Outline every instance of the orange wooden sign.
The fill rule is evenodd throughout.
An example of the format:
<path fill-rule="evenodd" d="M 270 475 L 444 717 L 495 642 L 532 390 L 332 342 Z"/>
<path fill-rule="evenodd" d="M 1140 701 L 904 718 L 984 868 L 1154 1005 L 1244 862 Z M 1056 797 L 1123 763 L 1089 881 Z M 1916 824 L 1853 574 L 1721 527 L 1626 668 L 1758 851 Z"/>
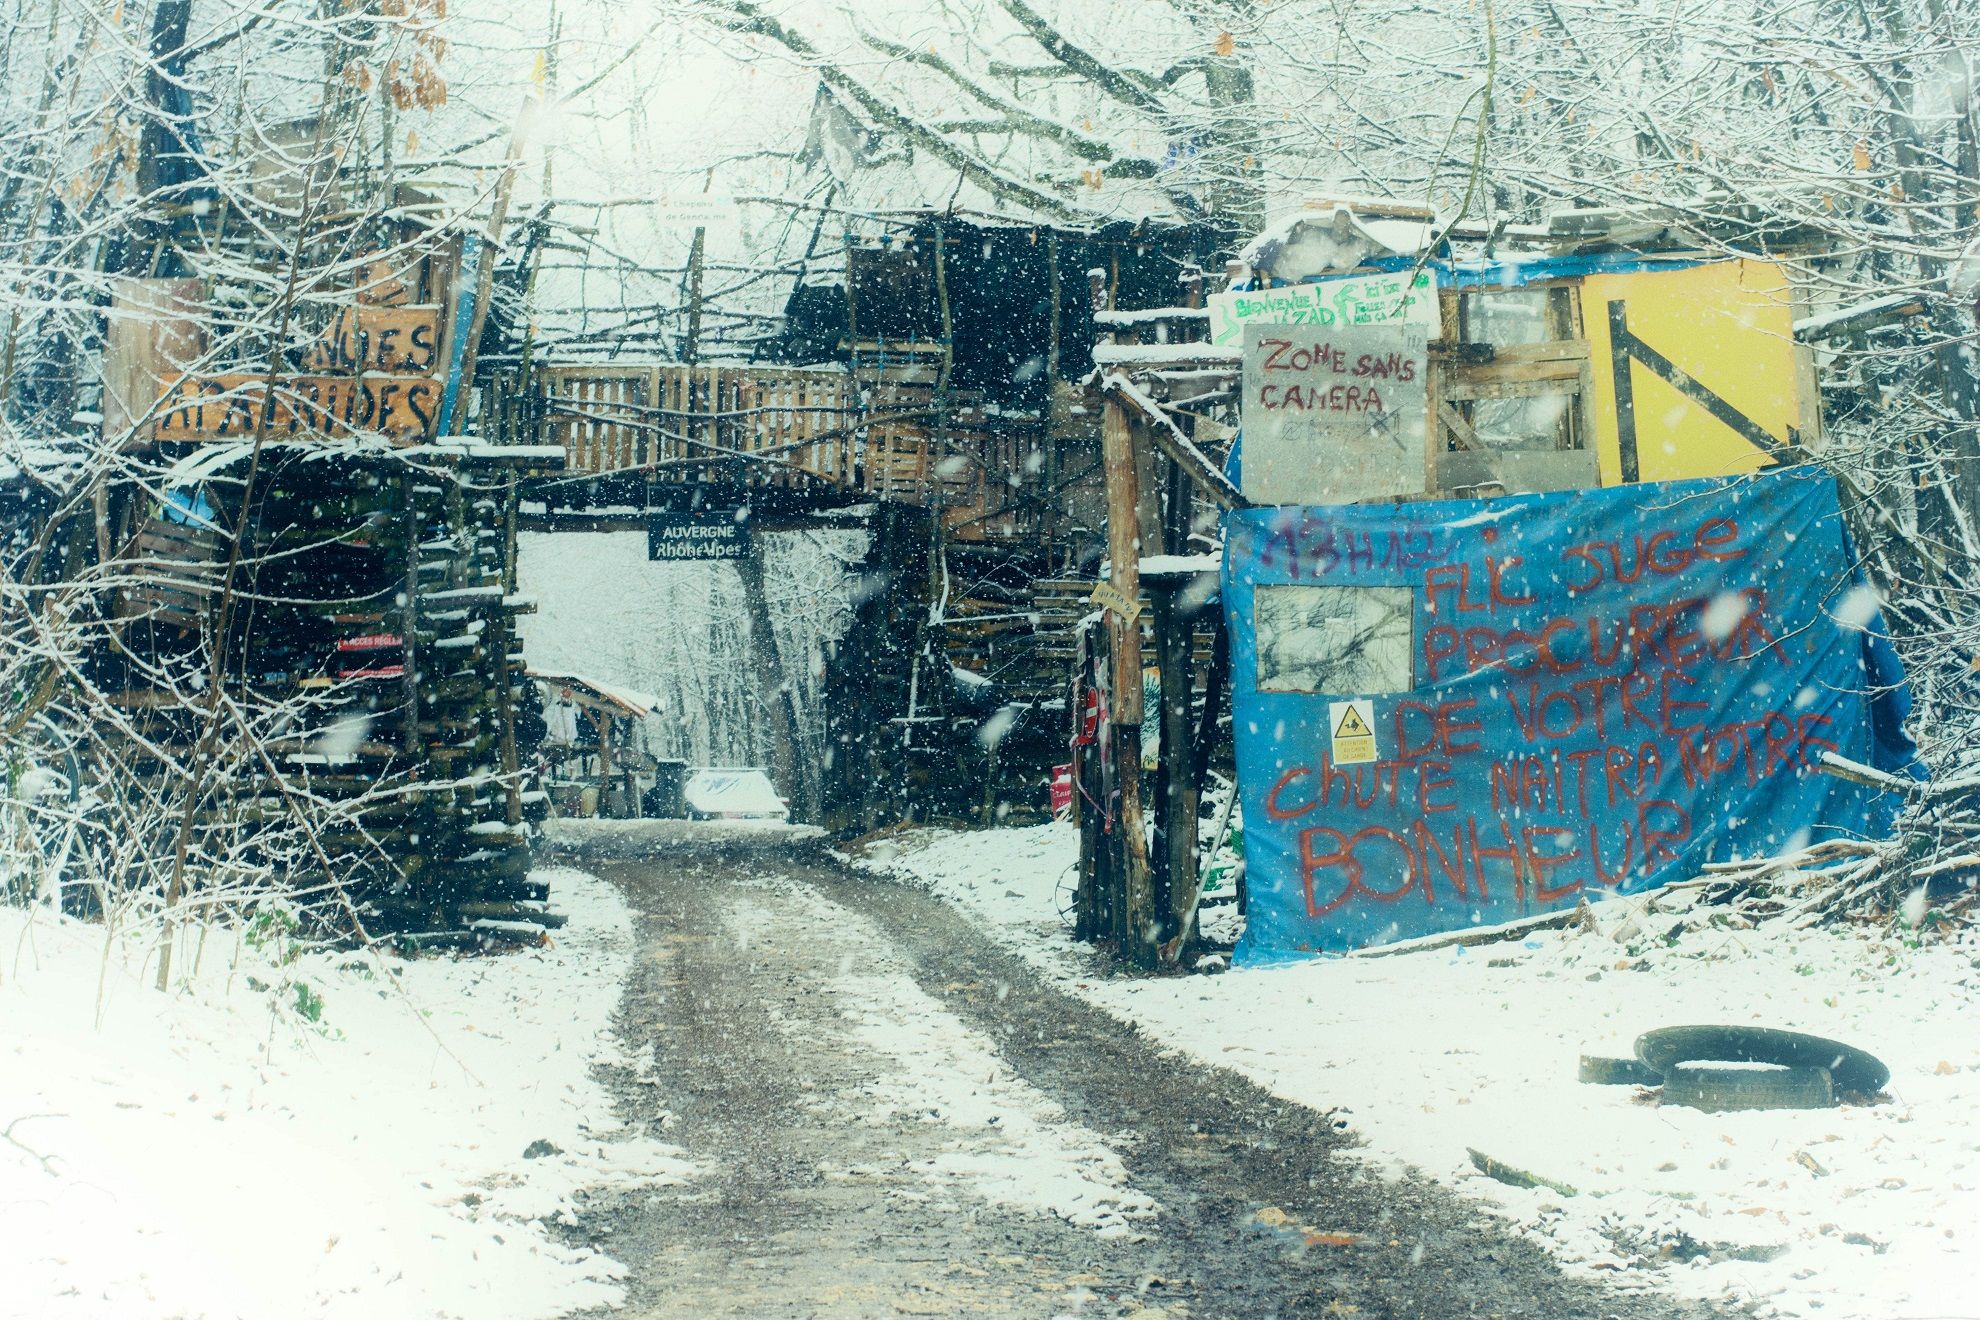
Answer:
<path fill-rule="evenodd" d="M 323 339 L 309 349 L 304 365 L 313 372 L 336 373 L 379 372 L 395 374 L 422 374 L 434 371 L 438 362 L 441 309 L 437 306 L 365 306 L 342 308 Z"/>
<path fill-rule="evenodd" d="M 172 386 L 160 408 L 156 438 L 162 441 L 201 441 L 255 437 L 265 415 L 269 438 L 380 436 L 399 442 L 425 439 L 439 410 L 441 383 L 429 376 L 304 376 L 279 378 L 271 399 L 263 373 L 183 377 Z"/>

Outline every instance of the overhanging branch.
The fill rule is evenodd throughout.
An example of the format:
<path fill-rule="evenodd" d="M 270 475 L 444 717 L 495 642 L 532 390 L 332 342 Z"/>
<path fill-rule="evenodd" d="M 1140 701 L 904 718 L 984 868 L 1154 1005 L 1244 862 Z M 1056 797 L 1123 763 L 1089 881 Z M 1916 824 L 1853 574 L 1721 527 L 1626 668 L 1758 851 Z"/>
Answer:
<path fill-rule="evenodd" d="M 749 0 L 727 0 L 725 7 L 733 17 L 727 25 L 738 34 L 766 38 L 776 42 L 815 68 L 824 83 L 856 102 L 874 120 L 906 138 L 1002 200 L 1016 202 L 1049 216 L 1070 221 L 1087 218 L 1083 213 L 1057 197 L 998 172 L 986 162 L 911 118 L 827 59 L 804 36 L 788 28 Z"/>

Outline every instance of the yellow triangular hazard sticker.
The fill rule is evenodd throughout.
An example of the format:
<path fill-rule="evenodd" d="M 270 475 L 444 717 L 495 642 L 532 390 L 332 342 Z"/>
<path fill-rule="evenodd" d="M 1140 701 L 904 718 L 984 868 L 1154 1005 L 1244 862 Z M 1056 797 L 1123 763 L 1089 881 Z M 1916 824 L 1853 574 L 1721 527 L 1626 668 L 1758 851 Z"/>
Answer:
<path fill-rule="evenodd" d="M 1350 704 L 1345 711 L 1334 733 L 1334 738 L 1361 738 L 1372 737 L 1372 731 L 1355 707 Z"/>

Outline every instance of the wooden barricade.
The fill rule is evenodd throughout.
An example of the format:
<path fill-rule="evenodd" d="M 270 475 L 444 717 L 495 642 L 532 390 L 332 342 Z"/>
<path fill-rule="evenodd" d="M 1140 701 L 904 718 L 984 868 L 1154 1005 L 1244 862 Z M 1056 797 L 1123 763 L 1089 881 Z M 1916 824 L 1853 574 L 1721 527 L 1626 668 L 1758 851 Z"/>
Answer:
<path fill-rule="evenodd" d="M 546 370 L 542 377 L 545 389 L 544 420 L 546 442 L 561 445 L 565 450 L 567 472 L 602 473 L 640 466 L 649 460 L 649 448 L 643 446 L 646 409 L 657 393 L 656 370 L 651 368 L 564 367 Z"/>
<path fill-rule="evenodd" d="M 650 469 L 659 480 L 684 483 L 703 479 L 711 466 L 742 464 L 750 484 L 789 484 L 802 474 L 848 485 L 854 482 L 858 453 L 852 428 L 860 413 L 845 373 L 825 370 L 655 364 L 651 365 L 550 367 L 539 372 L 546 442 L 566 449 L 568 471 L 601 475 Z"/>

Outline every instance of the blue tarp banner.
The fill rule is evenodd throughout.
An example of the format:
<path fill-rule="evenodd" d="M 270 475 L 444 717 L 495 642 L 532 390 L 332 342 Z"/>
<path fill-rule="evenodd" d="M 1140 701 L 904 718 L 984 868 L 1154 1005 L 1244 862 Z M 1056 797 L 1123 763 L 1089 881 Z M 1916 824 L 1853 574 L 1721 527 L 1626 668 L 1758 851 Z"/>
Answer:
<path fill-rule="evenodd" d="M 1235 721 L 1250 899 L 1240 960 L 1256 962 L 1516 919 L 1614 892 L 1635 892 L 1696 874 L 1704 862 L 1772 854 L 1817 837 L 1887 830 L 1895 798 L 1813 770 L 1825 751 L 1898 773 L 1910 769 L 1913 749 L 1901 729 L 1907 698 L 1870 589 L 1858 578 L 1831 477 L 1809 467 L 1769 474 L 1463 502 L 1245 510 L 1230 515 L 1222 596 L 1232 634 Z"/>

